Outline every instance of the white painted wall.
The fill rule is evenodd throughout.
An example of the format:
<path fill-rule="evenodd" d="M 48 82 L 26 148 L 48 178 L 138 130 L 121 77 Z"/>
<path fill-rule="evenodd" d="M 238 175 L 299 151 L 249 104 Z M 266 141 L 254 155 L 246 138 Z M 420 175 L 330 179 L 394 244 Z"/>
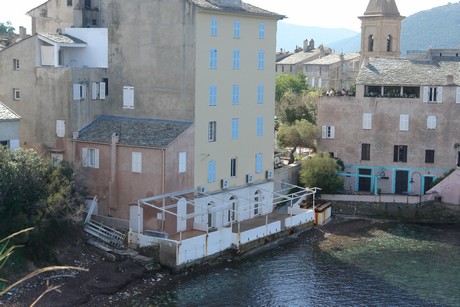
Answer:
<path fill-rule="evenodd" d="M 64 65 L 69 66 L 81 67 L 100 68 L 108 68 L 108 28 L 66 28 L 65 33 L 81 40 L 87 43 L 86 48 L 65 48 L 66 55 Z M 74 64 L 70 61 L 75 61 Z"/>

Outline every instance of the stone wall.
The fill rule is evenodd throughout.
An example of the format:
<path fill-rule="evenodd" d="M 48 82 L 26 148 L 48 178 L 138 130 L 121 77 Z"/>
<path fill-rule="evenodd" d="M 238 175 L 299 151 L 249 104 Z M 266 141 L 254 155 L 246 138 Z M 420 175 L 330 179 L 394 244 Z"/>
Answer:
<path fill-rule="evenodd" d="M 392 203 L 380 203 L 358 202 L 334 201 L 332 203 L 332 215 L 344 215 L 351 216 L 398 220 L 406 222 L 449 223 L 453 223 L 460 224 L 460 206 L 451 206 L 437 202 L 427 202 L 420 204 Z"/>
<path fill-rule="evenodd" d="M 274 174 L 275 185 L 274 190 L 277 191 L 283 189 L 281 182 L 282 183 L 288 183 L 294 185 L 299 185 L 299 173 L 301 165 L 300 163 L 295 163 L 275 169 Z"/>

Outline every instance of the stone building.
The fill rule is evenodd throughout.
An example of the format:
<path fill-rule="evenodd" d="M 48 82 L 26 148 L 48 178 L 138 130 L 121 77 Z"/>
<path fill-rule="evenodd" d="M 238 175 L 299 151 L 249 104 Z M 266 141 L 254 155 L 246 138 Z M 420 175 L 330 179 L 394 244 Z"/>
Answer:
<path fill-rule="evenodd" d="M 344 162 L 344 190 L 351 192 L 409 194 L 424 194 L 434 180 L 460 165 L 460 140 L 458 132 L 460 128 L 460 59 L 456 50 L 416 51 L 407 59 L 398 58 L 399 52 L 399 32 L 401 19 L 394 1 L 381 1 L 371 0 L 363 18 L 362 51 L 363 62 L 356 81 L 356 97 L 321 97 L 318 109 L 318 123 L 322 128 L 322 137 L 318 143 L 318 150 L 330 153 Z M 373 36 L 373 48 L 368 48 L 369 36 Z M 391 36 L 391 41 L 386 40 Z"/>
<path fill-rule="evenodd" d="M 13 150 L 19 148 L 19 133 L 20 117 L 14 112 L 2 103 L 0 101 L 0 146 L 5 146 Z"/>

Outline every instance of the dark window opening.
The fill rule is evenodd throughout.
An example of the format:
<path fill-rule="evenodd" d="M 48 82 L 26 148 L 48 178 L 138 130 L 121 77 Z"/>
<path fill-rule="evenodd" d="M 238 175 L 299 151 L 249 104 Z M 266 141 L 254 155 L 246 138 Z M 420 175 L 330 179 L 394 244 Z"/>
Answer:
<path fill-rule="evenodd" d="M 367 144 L 363 143 L 362 146 L 361 156 L 361 160 L 368 161 L 370 160 L 370 144 Z"/>
<path fill-rule="evenodd" d="M 392 37 L 393 36 L 389 35 L 387 37 L 387 52 L 391 52 L 392 50 Z"/>
<path fill-rule="evenodd" d="M 458 152 L 457 165 L 457 167 L 460 167 L 460 152 Z"/>
<path fill-rule="evenodd" d="M 87 9 L 91 9 L 91 0 L 84 0 L 84 8 Z"/>
<path fill-rule="evenodd" d="M 407 162 L 407 152 L 408 146 L 404 145 L 395 145 L 394 148 L 394 162 Z"/>
<path fill-rule="evenodd" d="M 72 6 L 73 5 L 72 1 L 74 0 L 67 0 L 67 6 Z"/>
<path fill-rule="evenodd" d="M 236 177 L 236 158 L 232 158 L 231 160 L 230 171 L 230 176 L 232 177 Z"/>
<path fill-rule="evenodd" d="M 364 96 L 367 97 L 380 97 L 381 95 L 381 86 L 365 86 L 365 92 Z"/>
<path fill-rule="evenodd" d="M 372 177 L 371 179 L 372 171 L 371 169 L 359 169 L 358 189 L 361 192 L 370 192 L 371 190 L 372 185 L 371 183 Z"/>
<path fill-rule="evenodd" d="M 109 94 L 109 87 L 108 78 L 104 78 L 102 79 L 105 84 L 105 93 L 107 97 Z"/>
<path fill-rule="evenodd" d="M 408 98 L 420 98 L 420 87 L 403 87 L 403 97 Z"/>
<path fill-rule="evenodd" d="M 374 48 L 373 49 L 374 45 L 374 36 L 372 35 L 370 35 L 368 39 L 368 51 L 371 52 L 372 52 Z"/>
<path fill-rule="evenodd" d="M 401 88 L 398 86 L 385 86 L 384 89 L 384 96 L 387 97 L 401 97 Z"/>
<path fill-rule="evenodd" d="M 428 93 L 428 101 L 431 102 L 435 102 L 437 101 L 437 97 L 438 93 L 437 87 L 430 87 Z"/>
<path fill-rule="evenodd" d="M 435 150 L 426 150 L 425 153 L 425 163 L 434 163 L 435 154 Z"/>
<path fill-rule="evenodd" d="M 0 141 L 0 146 L 9 147 L 9 141 Z"/>

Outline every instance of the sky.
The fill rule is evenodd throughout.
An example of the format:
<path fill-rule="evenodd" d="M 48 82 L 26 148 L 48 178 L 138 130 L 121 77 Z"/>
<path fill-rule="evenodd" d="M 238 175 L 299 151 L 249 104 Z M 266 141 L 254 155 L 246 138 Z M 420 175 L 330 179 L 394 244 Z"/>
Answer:
<path fill-rule="evenodd" d="M 321 0 L 317 1 L 309 0 L 245 0 L 243 1 L 262 8 L 271 11 L 284 15 L 288 17 L 284 22 L 297 25 L 312 26 L 327 28 L 345 28 L 360 32 L 360 21 L 357 17 L 362 15 L 366 10 L 369 0 Z M 26 12 L 47 1 L 45 0 L 16 0 L 13 5 L 0 5 L 0 22 L 4 22 L 11 21 L 17 33 L 20 25 L 26 27 L 29 35 L 31 31 L 31 18 L 26 16 Z M 420 11 L 426 10 L 435 7 L 457 2 L 459 0 L 396 0 L 398 8 L 402 16 L 408 16 Z M 8 0 L 0 0 L 0 2 L 5 2 Z"/>

